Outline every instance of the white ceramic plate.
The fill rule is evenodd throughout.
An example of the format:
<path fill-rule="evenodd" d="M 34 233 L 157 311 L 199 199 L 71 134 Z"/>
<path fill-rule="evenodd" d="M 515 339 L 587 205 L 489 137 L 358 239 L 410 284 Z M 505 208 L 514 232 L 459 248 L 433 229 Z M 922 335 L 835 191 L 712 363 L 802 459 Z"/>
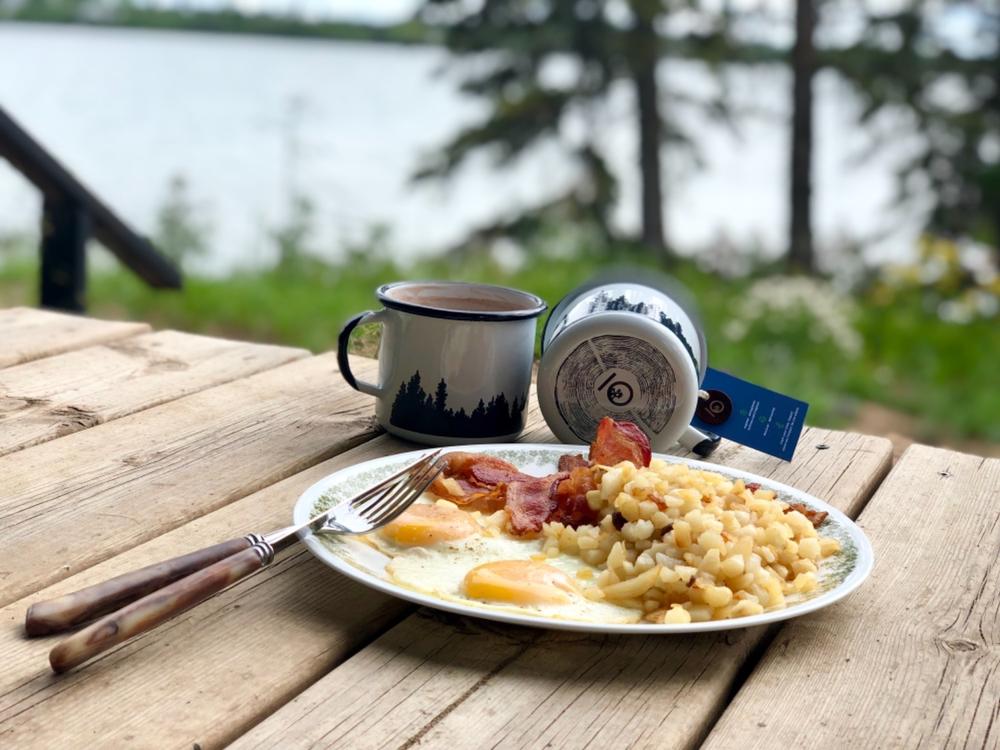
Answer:
<path fill-rule="evenodd" d="M 611 624 L 569 620 L 494 610 L 447 601 L 400 586 L 389 579 L 384 569 L 390 558 L 354 538 L 329 534 L 304 536 L 304 544 L 323 562 L 345 575 L 376 590 L 422 605 L 463 615 L 529 626 L 565 630 L 640 634 L 705 632 L 756 626 L 795 617 L 821 609 L 843 598 L 859 586 L 870 573 L 873 563 L 873 553 L 869 542 L 861 530 L 839 510 L 799 490 L 750 473 L 699 461 L 655 454 L 660 459 L 716 472 L 776 490 L 782 500 L 802 503 L 830 514 L 821 528 L 821 535 L 837 538 L 842 551 L 823 560 L 819 573 L 819 587 L 805 598 L 784 608 L 746 617 L 681 625 L 641 623 Z M 335 472 L 316 483 L 301 495 L 294 508 L 294 523 L 301 523 L 321 511 L 361 491 L 420 457 L 425 451 L 415 451 L 372 460 Z M 555 472 L 560 455 L 586 453 L 587 447 L 544 444 L 493 444 L 464 446 L 458 449 L 495 455 L 514 464 L 527 474 L 543 475 Z"/>

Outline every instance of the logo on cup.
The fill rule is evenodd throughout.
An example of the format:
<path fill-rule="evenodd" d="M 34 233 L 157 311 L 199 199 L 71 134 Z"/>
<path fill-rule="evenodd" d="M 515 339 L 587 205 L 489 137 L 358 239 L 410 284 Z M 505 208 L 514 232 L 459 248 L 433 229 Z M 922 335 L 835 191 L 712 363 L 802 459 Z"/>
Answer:
<path fill-rule="evenodd" d="M 695 415 L 704 422 L 711 425 L 719 425 L 726 421 L 731 415 L 733 411 L 733 405 L 729 396 L 722 391 L 713 389 L 708 391 L 708 398 L 700 400 Z"/>
<path fill-rule="evenodd" d="M 632 403 L 638 392 L 638 385 L 631 373 L 620 371 L 611 371 L 606 373 L 599 379 L 596 389 L 598 400 L 604 402 L 608 407 L 622 409 Z"/>
<path fill-rule="evenodd" d="M 619 406 L 625 406 L 630 403 L 633 397 L 633 391 L 630 385 L 622 381 L 616 381 L 608 387 L 607 393 L 608 399 L 612 404 Z"/>

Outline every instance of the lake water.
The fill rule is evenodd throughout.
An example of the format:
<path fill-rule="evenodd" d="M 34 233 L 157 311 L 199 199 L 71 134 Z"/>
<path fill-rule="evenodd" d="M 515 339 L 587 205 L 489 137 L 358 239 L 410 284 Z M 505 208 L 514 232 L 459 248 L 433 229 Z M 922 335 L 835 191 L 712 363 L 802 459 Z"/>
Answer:
<path fill-rule="evenodd" d="M 451 183 L 413 186 L 408 179 L 422 157 L 485 111 L 480 103 L 459 93 L 446 53 L 440 49 L 197 34 L 0 24 L 0 104 L 138 230 L 150 232 L 172 176 L 184 175 L 202 218 L 211 225 L 212 254 L 204 266 L 214 272 L 267 262 L 274 256 L 267 232 L 287 220 L 290 193 L 308 194 L 316 207 L 315 249 L 333 258 L 344 241 L 361 238 L 374 223 L 392 229 L 392 245 L 408 257 L 442 250 L 471 228 L 563 190 L 575 177 L 561 147 L 553 144 L 534 150 L 511 171 L 496 171 L 488 157 L 476 158 Z M 676 157 L 667 160 L 667 227 L 672 240 L 683 252 L 706 252 L 722 246 L 778 252 L 784 243 L 787 219 L 787 72 L 774 66 L 754 69 L 731 68 L 725 78 L 739 104 L 752 112 L 740 118 L 738 135 L 708 116 L 677 106 L 678 117 L 697 135 L 704 163 L 700 168 Z M 861 159 L 871 136 L 856 125 L 857 105 L 846 84 L 825 73 L 817 81 L 815 209 L 818 240 L 827 249 L 864 239 L 868 256 L 901 258 L 912 252 L 920 216 L 891 210 L 894 167 L 912 145 L 900 137 Z M 594 131 L 623 181 L 616 221 L 626 230 L 637 224 L 638 188 L 630 90 L 625 85 L 614 92 L 606 112 L 591 123 L 567 122 L 567 140 Z M 5 163 L 0 161 L 0 233 L 35 229 L 39 217 L 40 195 Z M 697 64 L 668 60 L 659 72 L 665 83 L 695 96 L 716 85 Z"/>

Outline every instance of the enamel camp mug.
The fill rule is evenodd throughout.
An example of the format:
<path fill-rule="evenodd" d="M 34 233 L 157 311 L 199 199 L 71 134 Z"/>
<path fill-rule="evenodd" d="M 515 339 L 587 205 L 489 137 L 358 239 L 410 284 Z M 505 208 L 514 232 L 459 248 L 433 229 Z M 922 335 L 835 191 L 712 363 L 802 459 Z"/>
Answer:
<path fill-rule="evenodd" d="M 647 434 L 654 450 L 665 451 L 678 442 L 700 455 L 708 456 L 719 443 L 718 437 L 697 430 L 690 425 L 698 403 L 699 391 L 707 366 L 707 347 L 704 333 L 684 290 L 670 279 L 646 270 L 608 273 L 572 291 L 555 306 L 544 328 L 537 390 L 540 406 L 547 424 L 563 443 L 589 443 L 594 437 L 599 420 L 605 416 L 635 422 Z"/>
<path fill-rule="evenodd" d="M 433 445 L 451 445 L 473 442 L 504 442 L 514 440 L 523 430 L 531 380 L 537 318 L 547 309 L 543 300 L 525 292 L 496 286 L 455 282 L 413 282 L 388 283 L 375 292 L 385 309 L 360 313 L 347 322 L 338 339 L 338 362 L 342 376 L 353 388 L 376 397 L 376 419 L 384 429 L 405 439 Z M 378 355 L 379 375 L 377 384 L 359 380 L 351 372 L 347 355 L 350 336 L 357 324 L 381 323 L 382 333 Z"/>

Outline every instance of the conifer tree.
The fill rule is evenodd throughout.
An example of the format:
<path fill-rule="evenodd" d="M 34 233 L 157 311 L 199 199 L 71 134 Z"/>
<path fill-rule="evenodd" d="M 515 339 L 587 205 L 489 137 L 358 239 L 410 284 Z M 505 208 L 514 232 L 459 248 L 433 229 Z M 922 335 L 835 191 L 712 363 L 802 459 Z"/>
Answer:
<path fill-rule="evenodd" d="M 658 71 L 671 44 L 682 47 L 686 55 L 716 60 L 726 45 L 721 16 L 702 10 L 700 0 L 576 0 L 484 0 L 473 5 L 462 0 L 424 0 L 421 19 L 443 29 L 445 43 L 466 71 L 461 90 L 482 100 L 490 107 L 487 117 L 461 131 L 418 171 L 417 178 L 449 176 L 474 153 L 490 153 L 498 165 L 508 166 L 547 139 L 562 142 L 578 169 L 579 177 L 568 192 L 494 228 L 505 233 L 524 234 L 539 228 L 539 215 L 595 224 L 608 239 L 614 236 L 609 217 L 618 193 L 616 176 L 612 173 L 597 129 L 569 144 L 564 133 L 568 121 L 575 116 L 591 123 L 619 81 L 632 91 L 641 189 L 641 243 L 665 255 L 668 244 L 663 221 L 664 201 L 663 146 L 691 153 L 694 144 L 672 115 L 674 101 L 708 108 L 719 118 L 729 114 L 719 97 L 699 97 L 691 91 L 675 98 L 674 92 L 665 90 Z M 671 13 L 683 11 L 700 31 L 669 39 L 660 31 Z M 551 74 L 556 65 L 571 72 L 557 81 Z"/>
<path fill-rule="evenodd" d="M 863 37 L 831 62 L 850 79 L 866 104 L 862 122 L 870 122 L 886 108 L 902 107 L 911 114 L 919 142 L 914 157 L 902 166 L 898 178 L 900 201 L 931 199 L 927 228 L 945 235 L 973 237 L 992 246 L 995 259 L 1000 262 L 1000 93 L 1000 1 L 988 0 L 982 2 L 914 0 L 889 12 L 870 14 Z M 954 22 L 964 14 L 969 33 L 953 34 Z"/>

